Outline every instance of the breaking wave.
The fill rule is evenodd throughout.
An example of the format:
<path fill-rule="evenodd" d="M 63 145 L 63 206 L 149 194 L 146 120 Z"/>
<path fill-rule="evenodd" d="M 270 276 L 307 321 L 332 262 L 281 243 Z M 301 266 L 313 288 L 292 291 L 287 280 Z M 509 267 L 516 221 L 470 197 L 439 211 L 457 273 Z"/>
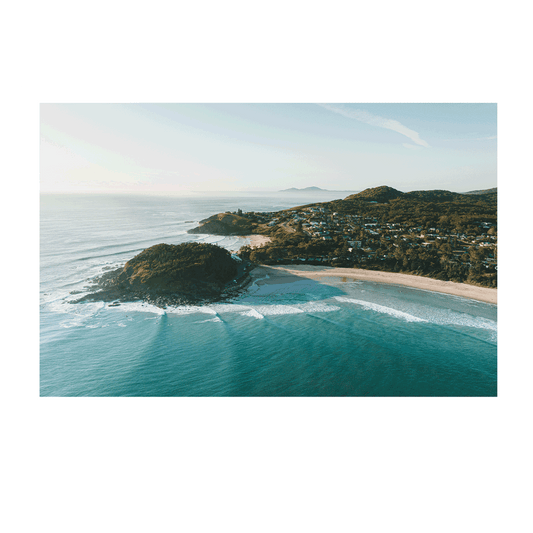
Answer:
<path fill-rule="evenodd" d="M 351 303 L 359 305 L 366 309 L 367 309 L 381 313 L 387 314 L 394 317 L 403 319 L 409 322 L 427 322 L 427 320 L 423 319 L 399 310 L 374 303 L 361 300 L 354 299 L 343 297 L 335 297 L 336 301 L 347 303 Z"/>

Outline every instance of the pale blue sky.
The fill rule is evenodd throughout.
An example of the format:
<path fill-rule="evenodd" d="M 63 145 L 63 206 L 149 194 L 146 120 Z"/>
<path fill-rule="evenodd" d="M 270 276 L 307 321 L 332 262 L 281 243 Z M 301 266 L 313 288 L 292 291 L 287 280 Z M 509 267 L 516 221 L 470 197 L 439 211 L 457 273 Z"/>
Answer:
<path fill-rule="evenodd" d="M 335 190 L 358 190 L 381 185 L 388 185 L 403 191 L 426 189 L 445 189 L 459 192 L 496 187 L 496 104 L 325 104 L 41 104 L 41 121 L 40 180 L 42 192 L 132 192 L 255 191 L 314 186 Z"/>

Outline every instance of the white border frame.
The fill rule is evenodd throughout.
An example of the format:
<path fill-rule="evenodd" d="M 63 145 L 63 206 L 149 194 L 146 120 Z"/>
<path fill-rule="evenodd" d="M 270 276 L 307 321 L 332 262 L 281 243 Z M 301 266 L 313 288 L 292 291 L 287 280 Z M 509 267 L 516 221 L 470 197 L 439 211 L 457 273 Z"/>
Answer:
<path fill-rule="evenodd" d="M 49 85 L 29 84 L 19 86 L 19 157 L 18 161 L 19 181 L 18 215 L 19 229 L 19 302 L 24 306 L 19 326 L 18 397 L 18 415 L 22 418 L 306 418 L 511 418 L 517 416 L 516 380 L 516 220 L 517 94 L 515 84 L 445 85 L 388 84 L 384 85 L 71 85 Z M 505 236 L 498 244 L 498 395 L 492 398 L 408 398 L 404 397 L 384 398 L 198 398 L 52 398 L 39 396 L 39 146 L 40 135 L 39 108 L 40 103 L 83 103 L 89 103 L 317 103 L 377 102 L 384 103 L 496 103 L 498 107 L 498 234 Z"/>

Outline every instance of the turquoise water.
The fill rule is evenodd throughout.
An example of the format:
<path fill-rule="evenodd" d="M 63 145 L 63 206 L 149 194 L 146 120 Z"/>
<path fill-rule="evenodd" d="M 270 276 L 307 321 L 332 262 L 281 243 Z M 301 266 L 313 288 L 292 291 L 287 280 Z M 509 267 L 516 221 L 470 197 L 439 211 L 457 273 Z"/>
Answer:
<path fill-rule="evenodd" d="M 139 302 L 113 307 L 103 303 L 70 304 L 72 290 L 83 290 L 87 280 L 110 268 L 116 268 L 145 248 L 161 242 L 176 244 L 190 240 L 215 243 L 234 251 L 247 242 L 244 238 L 185 234 L 200 220 L 217 212 L 241 210 L 271 211 L 313 201 L 306 198 L 241 195 L 233 197 L 167 197 L 145 196 L 51 195 L 41 197 L 41 279 L 40 396 L 495 396 L 497 392 L 497 306 L 402 286 L 329 278 L 321 281 L 301 280 L 282 285 L 253 284 L 245 294 L 229 302 L 214 305 L 160 309 Z"/>

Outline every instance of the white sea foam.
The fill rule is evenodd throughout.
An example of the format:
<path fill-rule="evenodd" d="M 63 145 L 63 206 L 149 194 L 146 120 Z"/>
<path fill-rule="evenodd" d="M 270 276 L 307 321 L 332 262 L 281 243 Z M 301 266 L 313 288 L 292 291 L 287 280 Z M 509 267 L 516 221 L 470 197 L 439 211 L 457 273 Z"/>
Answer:
<path fill-rule="evenodd" d="M 320 302 L 307 302 L 307 303 L 292 305 L 258 305 L 251 308 L 244 312 L 239 313 L 243 316 L 248 316 L 256 318 L 261 318 L 271 316 L 293 315 L 307 313 L 315 313 L 336 311 L 341 308 Z"/>
<path fill-rule="evenodd" d="M 66 313 L 71 307 L 73 305 L 68 303 L 67 297 L 69 296 L 68 293 L 63 292 L 62 294 L 57 293 L 53 294 L 49 294 L 41 296 L 40 305 L 47 305 L 49 311 L 59 313 Z M 45 298 L 46 295 L 49 298 Z"/>
<path fill-rule="evenodd" d="M 252 317 L 258 319 L 264 319 L 264 315 L 263 315 L 256 310 L 254 309 L 249 309 L 248 311 L 244 312 L 241 313 L 241 316 L 247 316 Z"/>
<path fill-rule="evenodd" d="M 246 311 L 251 308 L 248 306 L 237 304 L 228 303 L 226 304 L 213 304 L 209 305 L 209 308 L 220 314 L 220 313 L 224 313 L 241 312 Z"/>
<path fill-rule="evenodd" d="M 301 311 L 307 313 L 314 312 L 312 313 L 323 312 L 328 312 L 339 311 L 340 307 L 316 301 L 312 301 L 298 306 Z"/>
<path fill-rule="evenodd" d="M 219 236 L 209 235 L 203 239 L 204 241 L 205 242 L 211 244 L 216 244 L 226 240 L 226 237 L 224 236 Z"/>
<path fill-rule="evenodd" d="M 119 310 L 123 312 L 136 312 L 152 313 L 158 315 L 165 315 L 167 311 L 156 306 L 140 301 L 137 302 L 131 302 L 123 303 L 119 306 L 113 307 L 107 307 L 107 309 Z"/>
<path fill-rule="evenodd" d="M 278 305 L 269 305 L 267 306 L 260 306 L 254 307 L 258 312 L 265 316 L 274 316 L 294 314 L 299 314 L 304 312 L 296 306 Z"/>
<path fill-rule="evenodd" d="M 445 325 L 456 325 L 476 328 L 483 329 L 495 332 L 497 331 L 497 322 L 483 317 L 477 317 L 464 313 L 455 312 L 453 311 L 439 312 L 432 311 L 430 321 L 436 324 Z"/>
<path fill-rule="evenodd" d="M 497 304 L 487 302 L 483 302 L 476 300 L 463 296 L 447 293 L 442 293 L 427 289 L 423 289 L 418 287 L 407 287 L 408 290 L 412 292 L 422 292 L 427 293 L 434 299 L 439 298 L 443 298 L 455 300 L 462 303 L 464 305 L 471 307 L 487 306 L 492 307 L 497 307 Z"/>
<path fill-rule="evenodd" d="M 415 316 L 405 312 L 399 310 L 374 303 L 360 300 L 337 296 L 336 295 L 335 299 L 340 302 L 347 303 L 351 303 L 359 305 L 366 309 L 372 310 L 381 313 L 388 314 L 388 315 L 403 319 L 409 322 L 427 322 L 427 320 Z"/>
<path fill-rule="evenodd" d="M 402 303 L 403 310 L 370 302 L 360 300 L 336 296 L 336 300 L 340 302 L 357 304 L 367 309 L 389 314 L 413 322 L 428 322 L 439 325 L 444 325 L 461 326 L 482 329 L 492 332 L 494 335 L 497 331 L 497 322 L 484 317 L 474 316 L 467 313 L 429 306 Z M 416 315 L 410 313 L 416 313 Z"/>
<path fill-rule="evenodd" d="M 105 304 L 102 302 L 86 302 L 78 304 L 74 304 L 65 298 L 64 298 L 48 302 L 48 309 L 55 313 L 63 313 L 71 315 L 88 317 L 94 315 L 103 308 Z"/>
<path fill-rule="evenodd" d="M 71 304 L 65 300 L 57 300 L 50 304 L 49 309 L 56 313 L 65 314 L 69 316 L 69 318 L 62 321 L 59 325 L 63 328 L 71 328 L 80 326 L 97 313 L 101 309 L 104 307 L 103 302 L 89 302 L 81 304 Z"/>
<path fill-rule="evenodd" d="M 187 306 L 167 307 L 168 314 L 179 315 L 187 315 L 201 313 L 212 315 L 217 315 L 217 311 L 209 306 L 196 306 L 190 305 L 192 306 Z"/>

